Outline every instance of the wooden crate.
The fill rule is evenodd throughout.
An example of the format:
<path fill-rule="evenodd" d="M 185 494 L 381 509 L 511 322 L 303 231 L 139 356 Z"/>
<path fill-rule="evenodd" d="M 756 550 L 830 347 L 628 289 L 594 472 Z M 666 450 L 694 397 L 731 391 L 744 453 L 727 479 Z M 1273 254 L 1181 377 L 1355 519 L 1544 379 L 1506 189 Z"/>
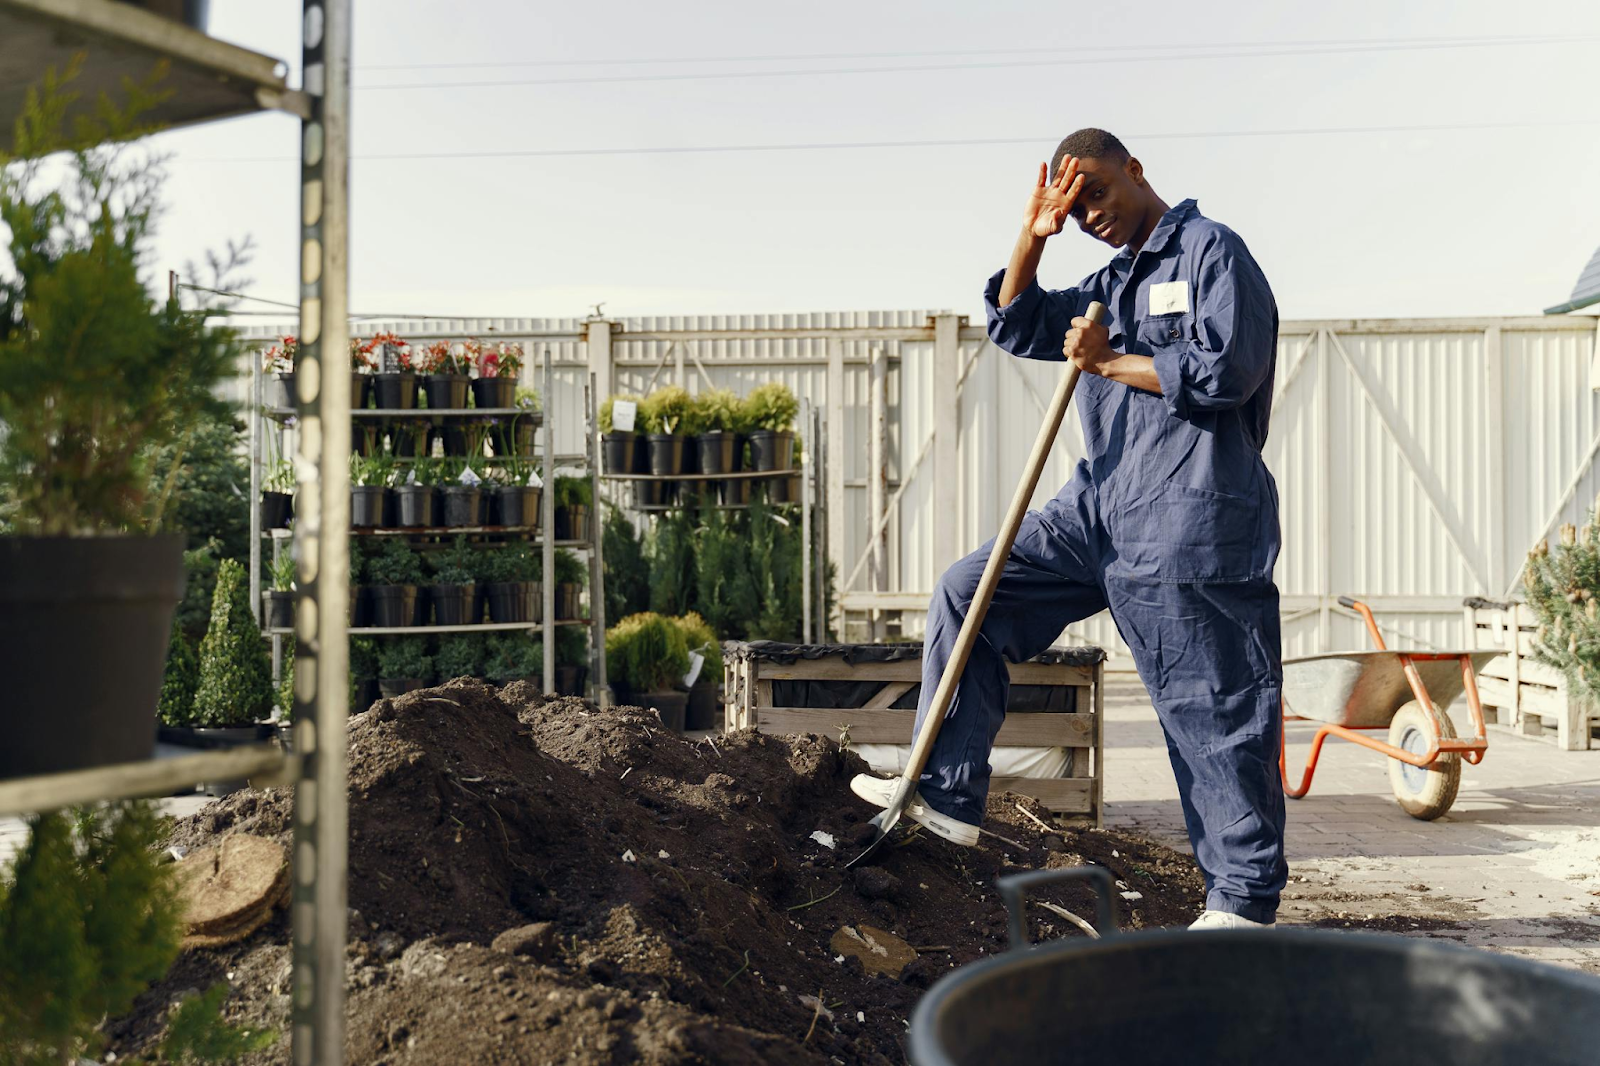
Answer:
<path fill-rule="evenodd" d="M 1600 746 L 1593 735 L 1600 726 L 1600 708 L 1583 696 L 1570 691 L 1564 674 L 1533 658 L 1533 643 L 1537 625 L 1532 610 L 1522 603 L 1502 603 L 1474 598 L 1464 601 L 1464 623 L 1470 647 L 1504 649 L 1504 653 L 1488 663 L 1479 673 L 1478 685 L 1488 723 L 1496 728 L 1550 742 L 1563 750 L 1583 750 Z"/>
<path fill-rule="evenodd" d="M 847 662 L 841 652 L 783 663 L 733 652 L 731 643 L 725 657 L 726 731 L 751 728 L 774 733 L 814 733 L 837 738 L 847 726 L 851 743 L 908 745 L 912 743 L 915 712 L 889 706 L 921 681 L 921 660 L 912 658 L 891 662 Z M 1058 778 L 999 776 L 991 778 L 991 793 L 1009 790 L 1033 797 L 1062 819 L 1101 826 L 1103 815 L 1103 746 L 1102 661 L 1090 665 L 1032 662 L 1009 665 L 1012 684 L 1075 687 L 1073 712 L 1008 713 L 995 745 L 1071 748 L 1071 776 Z M 788 679 L 883 682 L 885 686 L 860 708 L 815 708 L 774 706 L 773 682 Z"/>

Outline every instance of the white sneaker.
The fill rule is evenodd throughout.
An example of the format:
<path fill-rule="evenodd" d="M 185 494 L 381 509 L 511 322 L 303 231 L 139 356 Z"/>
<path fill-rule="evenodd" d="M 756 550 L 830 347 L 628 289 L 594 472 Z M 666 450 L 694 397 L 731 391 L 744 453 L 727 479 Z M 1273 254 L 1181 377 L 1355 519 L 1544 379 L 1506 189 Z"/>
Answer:
<path fill-rule="evenodd" d="M 1271 928 L 1271 924 L 1253 921 L 1229 912 L 1207 910 L 1187 928 L 1193 930 L 1226 929 Z"/>
<path fill-rule="evenodd" d="M 979 836 L 977 827 L 942 814 L 927 805 L 914 793 L 905 808 L 904 813 L 939 837 L 962 846 L 976 846 Z M 869 774 L 861 774 L 852 779 L 851 788 L 856 795 L 878 807 L 887 808 L 899 783 L 899 778 L 882 779 Z"/>

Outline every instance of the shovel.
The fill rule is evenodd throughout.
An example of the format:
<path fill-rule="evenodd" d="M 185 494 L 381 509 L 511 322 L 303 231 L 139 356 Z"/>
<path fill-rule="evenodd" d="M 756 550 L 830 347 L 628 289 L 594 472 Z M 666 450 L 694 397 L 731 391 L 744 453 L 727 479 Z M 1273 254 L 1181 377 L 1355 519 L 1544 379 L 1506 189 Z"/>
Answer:
<path fill-rule="evenodd" d="M 917 737 L 907 766 L 898 780 L 889 805 L 869 823 L 877 828 L 877 836 L 846 868 L 856 867 L 872 856 L 900 820 L 920 778 L 988 610 L 1005 565 L 1080 376 L 1080 368 L 1073 366 L 1057 387 L 1015 493 L 939 683 L 922 730 Z M 1106 308 L 1098 302 L 1091 302 L 1085 317 L 1098 324 L 1104 319 Z"/>

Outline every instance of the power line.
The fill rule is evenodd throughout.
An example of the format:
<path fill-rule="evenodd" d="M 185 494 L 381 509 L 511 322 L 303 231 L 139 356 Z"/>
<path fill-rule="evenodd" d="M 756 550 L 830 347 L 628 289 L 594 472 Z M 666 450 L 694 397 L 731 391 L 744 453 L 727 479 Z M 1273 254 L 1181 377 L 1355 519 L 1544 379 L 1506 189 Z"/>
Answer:
<path fill-rule="evenodd" d="M 1120 55 L 1077 56 L 1066 58 L 955 64 L 928 64 L 879 67 L 790 69 L 734 72 L 721 71 L 520 79 L 502 79 L 450 82 L 420 82 L 353 86 L 360 91 L 430 90 L 707 80 L 767 79 L 791 77 L 937 72 L 979 70 L 1110 65 L 1150 62 L 1166 62 L 1469 48 L 1491 48 L 1506 45 L 1580 44 L 1600 40 L 1600 35 L 1574 35 L 1512 41 L 1476 40 L 1422 44 L 1393 44 L 1377 43 L 1357 46 L 1214 52 L 1199 52 L 1189 49 L 1158 54 L 1143 52 Z"/>
<path fill-rule="evenodd" d="M 886 149 L 1047 144 L 1059 137 L 1054 134 L 1040 137 L 976 138 L 857 142 L 819 142 L 784 144 L 727 145 L 508 150 L 502 151 L 454 151 L 431 153 L 359 153 L 351 155 L 354 161 L 458 160 L 659 154 L 679 154 Z M 1122 135 L 1124 142 L 1182 139 L 1205 139 L 1430 132 L 1446 132 L 1600 125 L 1600 118 L 1449 124 L 1428 124 L 1186 132 L 1166 132 Z M 190 162 L 221 163 L 299 163 L 298 157 L 278 156 L 273 157 L 193 158 Z"/>

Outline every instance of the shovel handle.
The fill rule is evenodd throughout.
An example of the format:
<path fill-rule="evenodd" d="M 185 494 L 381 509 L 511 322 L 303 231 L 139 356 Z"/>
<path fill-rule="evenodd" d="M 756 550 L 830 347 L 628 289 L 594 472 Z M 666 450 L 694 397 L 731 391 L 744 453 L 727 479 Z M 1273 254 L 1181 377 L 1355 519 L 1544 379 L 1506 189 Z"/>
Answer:
<path fill-rule="evenodd" d="M 902 776 L 913 785 L 920 778 L 985 618 L 1004 568 L 1079 379 L 1080 369 L 1073 365 L 1058 384 L 1015 493 L 942 675 L 922 728 Z M 1106 308 L 1098 302 L 1091 302 L 1085 316 L 1097 324 L 1104 319 Z"/>

